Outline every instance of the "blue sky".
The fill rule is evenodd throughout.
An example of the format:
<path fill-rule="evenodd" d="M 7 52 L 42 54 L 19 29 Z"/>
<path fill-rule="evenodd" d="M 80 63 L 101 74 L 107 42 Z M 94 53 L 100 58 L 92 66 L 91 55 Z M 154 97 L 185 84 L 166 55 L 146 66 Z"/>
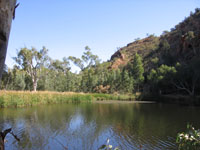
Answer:
<path fill-rule="evenodd" d="M 56 0 L 17 0 L 21 3 L 16 12 L 16 18 L 13 22 L 10 37 L 6 62 L 9 67 L 12 67 L 14 63 L 12 57 L 16 56 L 16 50 L 25 46 L 29 48 L 32 46 L 38 49 L 45 45 L 49 50 L 49 55 L 54 59 L 61 59 L 64 57 L 73 56 L 80 57 L 84 50 L 84 47 L 87 45 L 91 48 L 93 53 L 98 55 L 103 61 L 110 59 L 111 55 L 116 51 L 117 47 L 122 47 L 133 41 L 138 37 L 142 38 L 146 36 L 147 33 L 151 34 L 160 35 L 165 30 L 169 30 L 172 28 L 190 14 L 195 8 L 200 7 L 200 0 Z"/>

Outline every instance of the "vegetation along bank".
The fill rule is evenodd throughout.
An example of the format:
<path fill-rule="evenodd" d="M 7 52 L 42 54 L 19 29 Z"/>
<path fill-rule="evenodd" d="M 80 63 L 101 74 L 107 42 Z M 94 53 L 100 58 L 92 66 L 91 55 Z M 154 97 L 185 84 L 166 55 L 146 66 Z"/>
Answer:
<path fill-rule="evenodd" d="M 86 94 L 82 93 L 64 92 L 33 92 L 15 91 L 0 91 L 0 107 L 21 107 L 32 106 L 42 104 L 46 104 L 65 103 L 71 103 L 90 102 L 106 100 L 134 100 L 134 96 L 132 95 L 124 95 L 104 94 L 94 94 L 96 93 L 90 94 L 91 93 Z"/>

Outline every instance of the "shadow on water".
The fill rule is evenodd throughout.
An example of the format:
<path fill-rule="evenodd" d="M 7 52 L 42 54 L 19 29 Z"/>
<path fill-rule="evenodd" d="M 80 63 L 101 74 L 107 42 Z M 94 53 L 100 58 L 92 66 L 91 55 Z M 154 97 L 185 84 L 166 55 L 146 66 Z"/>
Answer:
<path fill-rule="evenodd" d="M 12 136 L 7 136 L 6 150 L 13 150 L 17 149 L 24 150 L 30 149 L 35 150 L 44 150 L 48 149 L 52 150 L 57 149 L 67 149 L 72 150 L 74 149 L 93 150 L 97 149 L 100 145 L 104 144 L 107 138 L 110 138 L 110 143 L 114 146 L 118 146 L 122 149 L 130 150 L 139 149 L 141 145 L 143 149 L 176 149 L 175 140 L 177 133 L 185 130 L 187 122 L 191 123 L 198 128 L 200 124 L 198 117 L 200 113 L 200 109 L 193 107 L 182 107 L 175 105 L 145 104 L 101 104 L 86 103 L 82 104 L 61 104 L 44 106 L 40 106 L 29 108 L 22 108 L 14 109 L 9 108 L 0 110 L 0 125 L 1 129 L 12 127 L 14 131 L 22 141 L 18 142 L 14 140 Z"/>

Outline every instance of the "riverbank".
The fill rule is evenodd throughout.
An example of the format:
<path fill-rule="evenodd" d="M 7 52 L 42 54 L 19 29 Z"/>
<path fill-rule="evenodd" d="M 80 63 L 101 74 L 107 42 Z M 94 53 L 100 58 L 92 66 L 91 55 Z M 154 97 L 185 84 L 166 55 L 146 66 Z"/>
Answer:
<path fill-rule="evenodd" d="M 152 104 L 157 102 L 151 101 L 141 101 L 133 100 L 135 101 L 130 101 L 124 100 L 126 101 L 118 100 L 105 100 L 101 101 L 94 101 L 94 103 L 105 104 L 111 104 L 115 103 L 116 104 Z"/>
<path fill-rule="evenodd" d="M 141 95 L 140 99 L 143 101 L 153 101 L 161 103 L 177 104 L 181 105 L 194 106 L 200 106 L 200 96 L 195 96 L 179 95 L 174 94 L 162 95 L 153 95 L 150 94 L 146 95 Z"/>
<path fill-rule="evenodd" d="M 84 93 L 64 92 L 49 92 L 47 91 L 41 92 L 19 91 L 0 91 L 0 106 L 1 108 L 8 107 L 24 107 L 38 105 L 47 104 L 66 103 L 71 103 L 90 102 L 98 101 L 109 100 L 131 101 L 135 100 L 135 96 L 133 95 L 122 95 L 108 94 L 88 93 Z"/>

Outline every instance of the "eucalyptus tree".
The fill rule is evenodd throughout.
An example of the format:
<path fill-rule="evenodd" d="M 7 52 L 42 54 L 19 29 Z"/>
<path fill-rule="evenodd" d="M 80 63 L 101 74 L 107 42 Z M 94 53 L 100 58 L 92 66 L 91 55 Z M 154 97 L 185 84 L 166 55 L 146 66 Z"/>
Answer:
<path fill-rule="evenodd" d="M 53 90 L 51 89 L 58 91 L 64 91 L 68 90 L 67 87 L 68 87 L 67 78 L 69 77 L 68 74 L 71 68 L 70 68 L 68 59 L 65 56 L 62 61 L 60 60 L 51 60 L 50 62 L 49 69 L 48 67 L 49 71 L 49 72 L 47 76 L 46 77 L 46 81 L 48 82 L 45 82 L 47 89 L 50 90 L 48 89 Z"/>
<path fill-rule="evenodd" d="M 26 48 L 19 49 L 21 50 L 17 52 L 17 57 L 12 58 L 16 61 L 16 62 L 20 68 L 21 69 L 22 69 L 31 77 L 33 85 L 33 90 L 35 91 L 37 90 L 37 86 L 38 80 L 44 76 L 45 74 L 42 72 L 49 64 L 48 50 L 44 47 L 39 51 L 38 51 L 34 48 L 29 49 L 25 47 Z"/>
<path fill-rule="evenodd" d="M 0 0 L 0 78 L 1 80 L 4 65 L 7 51 L 7 48 L 9 37 L 11 27 L 12 19 L 14 19 L 15 15 L 15 10 L 18 5 L 16 7 L 16 1 L 18 0 Z"/>
<path fill-rule="evenodd" d="M 67 58 L 65 57 L 64 56 L 63 61 L 57 60 L 51 60 L 50 62 L 49 69 L 52 70 L 56 71 L 57 72 L 61 72 L 65 73 L 69 71 L 71 69 L 69 65 L 70 64 Z"/>
<path fill-rule="evenodd" d="M 97 76 L 95 76 L 95 68 L 99 65 L 101 60 L 100 60 L 98 56 L 93 54 L 88 46 L 87 47 L 86 45 L 85 50 L 82 55 L 81 58 L 79 58 L 71 56 L 68 57 L 69 60 L 75 64 L 73 65 L 75 65 L 80 68 L 81 72 L 79 74 L 81 78 L 81 90 L 83 90 L 85 92 L 92 92 L 96 85 L 98 81 L 97 80 Z"/>
<path fill-rule="evenodd" d="M 98 56 L 93 54 L 91 51 L 91 50 L 87 45 L 85 48 L 85 51 L 82 56 L 82 59 L 85 64 L 86 69 L 87 68 L 90 68 L 92 66 L 96 66 L 101 63 L 99 62 L 101 61 Z"/>
<path fill-rule="evenodd" d="M 74 56 L 69 56 L 68 59 L 73 62 L 76 66 L 80 68 L 82 72 L 85 68 L 89 68 L 93 66 L 98 66 L 96 65 L 100 64 L 101 61 L 98 56 L 93 54 L 91 51 L 91 49 L 87 46 L 85 47 L 85 51 L 82 55 L 81 58 L 73 57 Z"/>

